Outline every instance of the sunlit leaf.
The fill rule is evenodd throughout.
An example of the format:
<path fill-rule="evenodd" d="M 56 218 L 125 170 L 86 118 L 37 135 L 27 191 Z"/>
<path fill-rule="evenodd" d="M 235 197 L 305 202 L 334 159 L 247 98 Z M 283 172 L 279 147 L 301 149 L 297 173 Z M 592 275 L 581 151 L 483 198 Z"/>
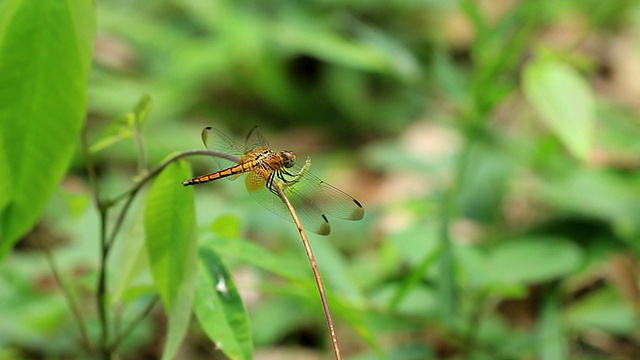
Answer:
<path fill-rule="evenodd" d="M 197 287 L 195 303 L 195 312 L 202 327 L 210 338 L 222 352 L 231 359 L 253 359 L 253 346 L 249 321 L 237 288 L 220 256 L 212 249 L 208 247 L 201 247 L 200 252 L 199 280 Z"/>
<path fill-rule="evenodd" d="M 55 0 L 47 1 L 25 1 L 9 0 L 0 4 L 0 87 L 0 135 L 6 162 L 2 167 L 10 172 L 12 185 L 9 201 L 0 214 L 0 255 L 5 254 L 17 240 L 31 228 L 41 215 L 50 198 L 64 176 L 76 147 L 86 113 L 86 88 L 91 66 L 95 27 L 94 1 Z"/>
<path fill-rule="evenodd" d="M 145 212 L 146 247 L 148 251 L 152 274 L 169 317 L 169 323 L 163 359 L 173 358 L 186 332 L 190 317 L 196 281 L 197 243 L 195 235 L 195 200 L 192 188 L 186 188 L 181 185 L 182 179 L 189 177 L 191 173 L 189 164 L 185 159 L 169 164 L 155 180 L 149 191 Z"/>
<path fill-rule="evenodd" d="M 540 116 L 545 125 L 550 129 L 573 155 L 582 160 L 586 160 L 590 153 L 592 148 L 595 112 L 594 97 L 591 89 L 584 79 L 572 68 L 566 64 L 554 60 L 538 59 L 528 64 L 524 71 L 523 86 L 524 92 L 528 100 Z"/>

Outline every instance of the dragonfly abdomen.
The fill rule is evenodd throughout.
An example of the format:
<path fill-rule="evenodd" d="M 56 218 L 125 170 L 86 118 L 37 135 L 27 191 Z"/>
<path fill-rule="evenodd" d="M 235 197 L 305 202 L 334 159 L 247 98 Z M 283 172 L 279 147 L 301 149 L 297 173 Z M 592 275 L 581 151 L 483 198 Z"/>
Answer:
<path fill-rule="evenodd" d="M 186 186 L 204 183 L 212 181 L 230 176 L 241 174 L 245 172 L 250 171 L 255 167 L 256 163 L 255 161 L 248 161 L 229 168 L 204 175 L 199 176 L 185 181 L 182 184 Z"/>

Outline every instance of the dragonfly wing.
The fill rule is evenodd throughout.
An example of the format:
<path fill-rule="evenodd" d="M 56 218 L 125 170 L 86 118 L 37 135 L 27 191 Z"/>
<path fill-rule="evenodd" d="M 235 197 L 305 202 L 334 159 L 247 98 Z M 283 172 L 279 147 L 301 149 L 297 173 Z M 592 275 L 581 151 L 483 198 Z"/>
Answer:
<path fill-rule="evenodd" d="M 322 235 L 328 235 L 330 232 L 330 225 L 326 217 L 319 208 L 297 193 L 285 190 L 285 193 L 289 199 L 302 223 L 306 230 Z M 265 180 L 255 172 L 250 172 L 246 178 L 245 183 L 250 195 L 259 203 L 272 212 L 286 220 L 293 222 L 292 216 L 285 204 L 277 195 L 273 193 L 267 188 Z"/>
<path fill-rule="evenodd" d="M 245 151 L 248 152 L 253 150 L 264 149 L 269 147 L 268 141 L 262 136 L 259 126 L 256 126 L 250 130 L 245 140 Z"/>
<path fill-rule="evenodd" d="M 201 136 L 204 144 L 207 149 L 224 153 L 241 158 L 245 151 L 244 147 L 217 129 L 211 127 L 207 127 L 202 130 Z M 214 157 L 218 166 L 218 170 L 226 169 L 238 164 L 238 163 L 230 160 L 218 157 Z M 238 176 L 231 176 L 226 178 L 233 181 Z"/>
<path fill-rule="evenodd" d="M 299 178 L 297 183 L 293 184 L 287 188 L 287 193 L 293 193 L 311 203 L 325 214 L 334 217 L 347 220 L 361 220 L 364 216 L 364 208 L 355 198 L 323 181 L 306 170 L 303 175 Z M 299 168 L 291 173 L 297 173 L 301 170 Z"/>

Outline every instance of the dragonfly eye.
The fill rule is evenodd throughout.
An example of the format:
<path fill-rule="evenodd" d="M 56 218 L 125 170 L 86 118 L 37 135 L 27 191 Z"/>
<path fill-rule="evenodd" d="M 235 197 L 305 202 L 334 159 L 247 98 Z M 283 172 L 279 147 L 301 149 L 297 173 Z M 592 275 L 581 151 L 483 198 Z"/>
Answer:
<path fill-rule="evenodd" d="M 296 161 L 296 156 L 292 151 L 288 151 L 284 150 L 286 151 L 281 151 L 280 154 L 283 160 L 283 164 L 285 168 L 290 168 L 294 166 Z"/>

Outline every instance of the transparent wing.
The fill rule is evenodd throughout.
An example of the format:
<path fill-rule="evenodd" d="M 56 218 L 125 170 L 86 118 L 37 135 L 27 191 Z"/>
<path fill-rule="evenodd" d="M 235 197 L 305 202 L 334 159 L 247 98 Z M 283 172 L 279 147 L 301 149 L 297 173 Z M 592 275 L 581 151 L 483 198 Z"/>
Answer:
<path fill-rule="evenodd" d="M 222 152 L 240 158 L 247 153 L 254 150 L 263 149 L 267 147 L 268 143 L 262 135 L 258 126 L 255 126 L 248 134 L 246 138 L 245 146 L 243 146 L 219 130 L 211 127 L 207 127 L 203 129 L 201 134 L 202 140 L 206 148 L 210 150 Z M 215 158 L 215 159 L 218 165 L 218 170 L 226 169 L 235 165 L 238 163 L 222 158 Z M 238 177 L 234 176 L 226 178 L 230 180 L 233 180 Z"/>
<path fill-rule="evenodd" d="M 246 152 L 254 150 L 265 149 L 269 146 L 268 142 L 262 135 L 259 127 L 256 126 L 250 130 L 245 140 L 245 150 Z"/>
<path fill-rule="evenodd" d="M 330 224 L 320 209 L 296 192 L 285 191 L 288 197 L 306 230 L 322 235 L 328 235 L 330 232 Z M 275 194 L 270 191 L 266 185 L 266 181 L 254 171 L 247 176 L 245 181 L 247 189 L 252 197 L 259 203 L 269 210 L 286 220 L 293 222 L 292 216 L 283 201 Z"/>
<path fill-rule="evenodd" d="M 240 159 L 246 152 L 253 149 L 248 149 L 232 139 L 219 130 L 211 127 L 207 127 L 203 129 L 201 134 L 202 140 L 206 148 L 210 150 L 222 152 L 236 157 Z M 223 158 L 215 157 L 215 160 L 218 165 L 217 171 L 229 168 L 238 164 L 239 163 Z M 229 180 L 234 180 L 241 175 L 231 176 L 225 178 Z M 253 129 L 249 134 L 247 138 L 255 132 Z"/>
<path fill-rule="evenodd" d="M 323 181 L 308 171 L 304 171 L 303 175 L 299 177 L 296 183 L 286 187 L 285 191 L 287 195 L 299 197 L 312 204 L 326 215 L 337 218 L 348 220 L 361 220 L 364 216 L 364 209 L 360 203 L 353 197 Z M 301 167 L 295 167 L 291 173 L 295 174 L 300 172 Z"/>

